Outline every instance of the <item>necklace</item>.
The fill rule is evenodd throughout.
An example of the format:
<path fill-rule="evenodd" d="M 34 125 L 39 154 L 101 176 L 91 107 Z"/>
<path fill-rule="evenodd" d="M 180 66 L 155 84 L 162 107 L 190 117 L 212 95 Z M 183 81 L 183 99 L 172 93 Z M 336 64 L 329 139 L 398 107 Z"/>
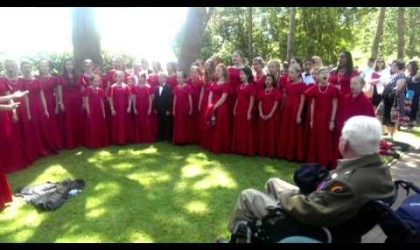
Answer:
<path fill-rule="evenodd" d="M 265 89 L 265 94 L 268 95 L 270 94 L 273 88 L 269 88 L 271 89 Z"/>
<path fill-rule="evenodd" d="M 329 85 L 326 85 L 326 87 L 324 91 L 322 91 L 321 86 L 318 85 L 318 89 L 320 93 L 326 93 L 329 87 Z"/>

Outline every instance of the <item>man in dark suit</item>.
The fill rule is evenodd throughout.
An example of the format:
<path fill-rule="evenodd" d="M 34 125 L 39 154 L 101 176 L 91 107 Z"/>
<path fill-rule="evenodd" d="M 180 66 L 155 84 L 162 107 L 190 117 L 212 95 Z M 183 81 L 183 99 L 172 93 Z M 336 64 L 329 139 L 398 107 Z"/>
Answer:
<path fill-rule="evenodd" d="M 158 77 L 159 82 L 159 86 L 155 90 L 153 104 L 153 108 L 155 113 L 157 113 L 158 119 L 158 136 L 157 140 L 160 141 L 165 140 L 172 141 L 172 113 L 171 115 L 172 107 L 172 91 L 170 87 L 166 83 L 166 79 L 167 77 L 165 73 L 160 73 Z"/>

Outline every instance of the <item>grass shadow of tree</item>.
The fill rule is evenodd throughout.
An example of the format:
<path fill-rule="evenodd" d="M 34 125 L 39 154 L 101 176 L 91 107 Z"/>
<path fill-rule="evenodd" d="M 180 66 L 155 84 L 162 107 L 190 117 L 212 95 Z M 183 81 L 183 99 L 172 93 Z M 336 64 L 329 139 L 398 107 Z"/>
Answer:
<path fill-rule="evenodd" d="M 290 163 L 258 157 L 245 157 L 234 155 L 216 155 L 206 152 L 195 146 L 176 147 L 166 143 L 130 145 L 123 147 L 112 147 L 95 150 L 78 149 L 70 151 L 63 151 L 60 155 L 41 160 L 38 166 L 25 170 L 29 173 L 19 173 L 10 177 L 12 185 L 50 178 L 54 173 L 45 174 L 51 167 L 49 163 L 58 161 L 64 171 L 59 172 L 56 177 L 70 176 L 74 178 L 84 178 L 87 184 L 83 193 L 74 198 L 70 198 L 64 205 L 54 212 L 43 212 L 41 220 L 27 237 L 22 241 L 29 242 L 212 242 L 218 235 L 227 233 L 226 224 L 240 189 L 251 187 L 261 189 L 268 178 L 274 176 L 281 176 L 290 181 L 295 165 Z M 8 233 L 4 234 L 0 233 L 0 238 L 7 241 L 19 241 Z M 20 230 L 29 230 L 24 227 Z"/>

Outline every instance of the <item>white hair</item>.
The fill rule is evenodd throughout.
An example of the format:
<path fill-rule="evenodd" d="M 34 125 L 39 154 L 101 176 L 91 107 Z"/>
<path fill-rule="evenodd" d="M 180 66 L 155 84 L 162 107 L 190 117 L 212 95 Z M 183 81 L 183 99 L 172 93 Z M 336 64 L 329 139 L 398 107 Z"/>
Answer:
<path fill-rule="evenodd" d="M 378 119 L 372 117 L 366 116 L 354 116 L 345 122 L 342 132 L 341 138 L 349 142 L 350 146 L 353 150 L 353 151 L 359 155 L 368 155 L 380 152 L 379 151 L 379 145 L 382 133 L 381 128 L 381 124 Z"/>

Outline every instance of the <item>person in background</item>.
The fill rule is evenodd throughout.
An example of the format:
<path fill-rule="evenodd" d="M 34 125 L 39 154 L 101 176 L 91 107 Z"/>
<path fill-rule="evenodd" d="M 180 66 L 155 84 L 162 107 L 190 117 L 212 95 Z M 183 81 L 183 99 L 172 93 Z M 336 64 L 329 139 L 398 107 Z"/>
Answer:
<path fill-rule="evenodd" d="M 346 121 L 352 117 L 360 115 L 366 116 L 375 117 L 375 114 L 373 106 L 369 98 L 362 91 L 365 84 L 366 84 L 364 80 L 361 76 L 356 76 L 351 79 L 350 83 L 350 87 L 351 91 L 350 93 L 342 97 L 337 110 L 335 129 L 333 137 L 335 147 L 336 151 L 335 156 L 333 163 L 333 169 L 336 165 L 336 160 L 341 158 L 342 156 L 336 147 L 339 143 L 339 139 L 341 135 L 343 127 Z"/>
<path fill-rule="evenodd" d="M 167 76 L 164 72 L 160 72 L 158 76 L 159 86 L 155 88 L 153 103 L 153 107 L 154 111 L 158 118 L 158 125 L 157 140 L 160 141 L 167 140 L 168 142 L 172 142 L 172 136 L 173 128 L 172 119 L 172 115 L 173 97 L 171 89 L 166 82 Z"/>
<path fill-rule="evenodd" d="M 206 137 L 208 136 L 206 132 L 206 123 L 207 125 L 206 115 L 208 104 L 210 89 L 211 85 L 216 81 L 215 72 L 216 65 L 214 60 L 208 58 L 204 65 L 204 70 L 203 83 L 200 94 L 198 107 L 199 115 L 199 120 L 198 129 L 200 145 L 204 148 L 211 147 L 205 143 L 209 143 L 212 141 Z"/>
<path fill-rule="evenodd" d="M 252 71 L 249 67 L 245 66 L 240 73 L 240 78 L 242 82 L 238 89 L 238 94 L 233 111 L 233 117 L 234 115 L 233 124 L 232 147 L 232 152 L 245 155 L 253 155 L 255 152 L 255 123 L 253 118 L 255 105 L 254 105 L 256 93 L 256 89 L 252 83 L 253 79 Z"/>
<path fill-rule="evenodd" d="M 155 135 L 154 135 L 151 121 L 152 117 L 152 108 L 153 94 L 149 84 L 147 84 L 147 77 L 146 73 L 140 73 L 138 81 L 131 90 L 132 100 L 133 98 L 134 122 L 134 142 L 139 143 L 150 143 L 154 141 Z"/>
<path fill-rule="evenodd" d="M 177 63 L 173 62 L 168 62 L 166 68 L 167 66 L 167 70 L 168 76 L 167 74 L 166 84 L 173 90 L 178 83 L 177 82 Z"/>
<path fill-rule="evenodd" d="M 276 153 L 276 148 L 279 143 L 277 135 L 278 129 L 280 125 L 279 120 L 279 111 L 280 102 L 282 97 L 281 92 L 276 85 L 276 81 L 275 76 L 270 73 L 266 75 L 265 82 L 265 87 L 263 90 L 259 90 L 257 97 L 258 103 L 259 117 L 257 123 L 257 137 L 256 135 L 257 152 L 259 156 L 275 157 Z"/>
<path fill-rule="evenodd" d="M 232 66 L 229 66 L 227 70 L 228 72 L 228 76 L 226 79 L 229 83 L 231 85 L 230 89 L 232 91 L 228 97 L 229 110 L 232 111 L 234 107 L 236 101 L 238 89 L 241 84 L 240 75 L 239 77 L 241 69 L 245 66 L 243 60 L 244 60 L 242 51 L 236 50 L 238 51 L 233 52 L 231 57 L 232 59 Z"/>
<path fill-rule="evenodd" d="M 289 62 L 287 61 L 285 61 L 281 63 L 281 67 L 280 72 L 281 75 L 286 75 L 288 74 Z"/>
<path fill-rule="evenodd" d="M 414 60 L 410 60 L 407 64 L 407 86 L 406 103 L 407 123 L 407 128 L 412 129 L 416 120 L 417 113 L 419 108 L 420 85 L 420 73 L 419 69 L 418 62 Z M 407 106 L 411 107 L 407 110 Z"/>
<path fill-rule="evenodd" d="M 256 89 L 260 90 L 265 88 L 265 74 L 264 69 L 265 63 L 263 59 L 263 58 L 258 56 L 254 58 L 252 63 L 253 63 L 252 67 L 254 72 L 253 81 L 254 85 Z"/>
<path fill-rule="evenodd" d="M 366 84 L 363 90 L 366 95 L 372 99 L 372 103 L 375 108 L 378 106 L 382 99 L 382 95 L 386 85 L 390 78 L 390 71 L 386 66 L 384 58 L 378 57 L 375 61 L 373 65 L 373 69 L 370 74 L 365 77 Z"/>
<path fill-rule="evenodd" d="M 146 58 L 142 58 L 140 62 L 141 64 L 141 71 L 139 72 L 147 74 L 146 75 L 146 79 L 147 79 L 149 75 L 153 73 L 153 70 L 149 68 L 149 63 L 147 59 Z"/>
<path fill-rule="evenodd" d="M 191 125 L 192 135 L 192 142 L 195 143 L 199 144 L 201 141 L 201 137 L 199 125 L 200 121 L 199 110 L 199 100 L 203 85 L 202 79 L 204 79 L 200 75 L 200 70 L 198 66 L 194 65 L 193 64 L 190 68 L 189 76 L 186 82 L 191 88 L 192 92 L 193 111 L 191 119 L 192 119 Z"/>
<path fill-rule="evenodd" d="M 109 140 L 106 122 L 105 121 L 106 116 L 105 109 L 104 100 L 106 96 L 104 91 L 100 86 L 102 85 L 101 80 L 102 80 L 101 76 L 96 74 L 92 76 L 91 84 L 84 90 L 83 96 L 83 100 L 86 112 L 86 119 L 84 131 L 85 137 L 84 145 L 89 148 L 94 148 L 105 147 L 109 145 Z"/>
<path fill-rule="evenodd" d="M 379 105 L 376 111 L 386 129 L 389 136 L 393 139 L 394 134 L 399 125 L 399 120 L 403 118 L 404 116 L 405 94 L 407 78 L 405 74 L 404 75 L 405 63 L 400 60 L 394 60 L 391 67 L 392 73 L 391 80 L 385 89 L 383 95 L 383 99 Z M 393 110 L 398 112 L 390 112 Z"/>
<path fill-rule="evenodd" d="M 284 89 L 280 124 L 280 130 L 278 134 L 278 138 L 279 144 L 277 150 L 277 156 L 281 159 L 286 159 L 290 161 L 302 161 L 304 157 L 303 146 L 303 128 L 302 124 L 297 124 L 297 116 L 299 107 L 301 102 L 302 96 L 307 89 L 307 85 L 301 81 L 301 71 L 299 65 L 295 64 L 289 67 L 289 76 L 290 82 L 286 84 Z"/>
<path fill-rule="evenodd" d="M 99 86 L 104 90 L 105 90 L 105 86 L 107 81 L 106 75 L 103 75 L 102 66 L 100 65 L 94 64 L 93 73 L 97 75 L 101 76 L 101 84 L 103 85 Z"/>
<path fill-rule="evenodd" d="M 22 91 L 17 91 L 10 95 L 0 95 L 0 137 L 1 141 L 0 146 L 0 212 L 2 211 L 7 203 L 12 202 L 12 192 L 6 176 L 7 170 L 8 168 L 5 164 L 12 155 L 8 155 L 9 151 L 3 149 L 10 147 L 10 146 L 5 139 L 5 137 L 11 136 L 9 132 L 11 128 L 10 120 L 9 120 L 7 112 L 15 110 L 21 103 L 11 101 L 14 99 L 22 98 L 28 94 L 28 91 L 20 92 Z M 0 90 L 3 91 L 4 84 L 0 82 Z M 8 104 L 3 104 L 6 102 L 11 102 Z"/>
<path fill-rule="evenodd" d="M 174 122 L 173 131 L 173 144 L 183 145 L 188 144 L 193 142 L 192 117 L 193 111 L 192 89 L 190 85 L 185 82 L 187 75 L 181 71 L 177 71 L 177 80 L 178 84 L 174 87 L 173 92 L 173 102 L 172 113 Z"/>
<path fill-rule="evenodd" d="M 128 132 L 127 128 L 128 124 L 131 101 L 130 89 L 128 85 L 124 81 L 124 72 L 119 70 L 115 71 L 115 77 L 116 83 L 112 84 L 109 90 L 108 96 L 108 100 L 110 107 L 112 117 L 111 118 L 111 140 L 112 144 L 118 145 L 122 145 L 126 144 L 128 140 L 127 136 Z"/>
<path fill-rule="evenodd" d="M 85 88 L 87 88 L 91 83 L 94 73 L 93 71 L 94 65 L 93 61 L 90 59 L 85 59 L 83 62 L 83 71 L 84 71 L 79 77 L 79 81 L 78 79 L 79 84 L 81 87 L 81 91 L 84 92 Z"/>
<path fill-rule="evenodd" d="M 333 69 L 330 73 L 329 83 L 333 85 L 339 89 L 341 96 L 346 95 L 350 93 L 350 80 L 355 76 L 359 75 L 359 74 L 353 67 L 353 61 L 351 53 L 347 51 L 343 51 L 339 54 L 338 59 L 338 63 L 337 67 Z"/>
<path fill-rule="evenodd" d="M 19 121 L 17 109 L 19 107 L 13 105 L 14 99 L 22 101 L 23 96 L 13 95 L 15 87 L 18 94 L 22 91 L 17 90 L 18 74 L 17 76 L 18 68 L 14 60 L 4 60 L 5 77 L 0 78 L 0 98 L 4 100 L 0 102 L 1 105 L 7 105 L 2 108 L 10 110 L 9 112 L 0 112 L 0 173 L 11 173 L 25 168 L 31 164 L 30 156 L 22 134 L 17 128 L 17 124 Z"/>
<path fill-rule="evenodd" d="M 65 109 L 64 111 L 60 113 L 60 128 L 63 141 L 66 149 L 72 149 L 83 145 L 84 139 L 85 117 L 82 100 L 82 92 L 86 87 L 90 85 L 90 78 L 94 74 L 91 70 L 93 65 L 92 61 L 88 59 L 84 60 L 85 68 L 85 73 L 80 75 L 78 80 L 75 70 L 74 60 L 69 58 L 63 61 L 63 74 L 59 76 L 59 80 L 62 90 L 62 98 Z"/>
<path fill-rule="evenodd" d="M 282 77 L 283 77 L 280 73 L 280 63 L 276 60 L 270 60 L 267 64 L 268 74 L 270 74 L 273 76 L 274 76 L 275 83 L 272 85 L 282 90 L 283 86 L 282 85 Z M 264 86 L 266 86 L 265 84 Z"/>
<path fill-rule="evenodd" d="M 147 79 L 148 79 L 147 81 L 151 88 L 151 90 L 154 94 L 156 88 L 159 86 L 159 75 L 162 71 L 161 63 L 157 61 L 153 61 L 152 63 L 153 73 L 149 74 Z"/>
<path fill-rule="evenodd" d="M 289 64 L 289 68 L 291 66 L 297 65 L 295 66 L 298 66 L 300 71 L 302 72 L 303 70 L 303 64 L 301 59 L 296 57 L 292 57 L 290 60 Z"/>
<path fill-rule="evenodd" d="M 205 61 L 202 59 L 198 59 L 194 62 L 195 66 L 199 67 L 198 68 L 200 77 L 203 77 L 204 73 L 204 67 Z"/>
<path fill-rule="evenodd" d="M 314 62 L 312 58 L 308 58 L 304 60 L 303 64 L 302 81 L 307 85 L 314 85 L 315 83 L 315 81 L 313 77 L 312 78 L 312 73 Z"/>
<path fill-rule="evenodd" d="M 205 148 L 216 154 L 223 153 L 229 153 L 231 144 L 230 124 L 231 118 L 231 113 L 228 102 L 228 97 L 231 92 L 231 86 L 228 80 L 228 72 L 227 68 L 223 63 L 216 66 L 215 76 L 217 80 L 210 87 L 206 116 L 206 120 L 210 123 L 207 127 L 207 129 L 205 140 L 209 140 L 204 143 Z"/>
<path fill-rule="evenodd" d="M 314 55 L 312 58 L 314 62 L 314 67 L 321 68 L 323 67 L 322 59 L 318 56 Z"/>
<path fill-rule="evenodd" d="M 51 75 L 50 70 L 50 61 L 44 59 L 39 61 L 39 75 L 37 78 L 39 81 L 44 94 L 49 116 L 48 116 L 47 120 L 48 128 L 44 131 L 49 131 L 44 136 L 54 153 L 58 153 L 61 148 L 63 143 L 60 131 L 59 132 L 58 114 L 65 111 L 65 107 L 62 100 L 62 87 L 59 80 L 55 77 Z"/>
<path fill-rule="evenodd" d="M 332 168 L 335 155 L 335 146 L 333 138 L 333 134 L 335 127 L 336 116 L 337 108 L 338 90 L 333 86 L 328 83 L 329 72 L 327 68 L 321 68 L 316 70 L 318 76 L 317 85 L 313 86 L 306 91 L 305 94 L 310 99 L 309 107 L 310 115 L 308 120 L 311 130 L 310 137 L 306 139 L 309 145 L 307 155 L 307 162 L 316 162 L 326 167 Z M 297 119 L 300 119 L 299 113 Z"/>
<path fill-rule="evenodd" d="M 367 62 L 367 66 L 363 68 L 360 72 L 361 77 L 366 78 L 368 76 L 372 74 L 370 73 L 372 73 L 375 60 L 375 58 L 369 58 Z"/>
<path fill-rule="evenodd" d="M 12 128 L 16 137 L 22 156 L 22 160 L 26 162 L 24 166 L 29 166 L 37 157 L 35 148 L 33 148 L 34 145 L 27 143 L 32 143 L 32 133 L 29 119 L 28 114 L 30 115 L 29 108 L 29 101 L 26 95 L 24 97 L 15 99 L 15 101 L 24 104 L 12 110 L 11 114 L 12 120 Z M 25 91 L 26 89 L 25 83 L 19 75 L 19 69 L 17 63 L 13 60 L 6 60 L 4 64 L 5 74 L 3 79 L 10 88 L 11 89 L 10 93 L 13 93 L 17 91 Z"/>

